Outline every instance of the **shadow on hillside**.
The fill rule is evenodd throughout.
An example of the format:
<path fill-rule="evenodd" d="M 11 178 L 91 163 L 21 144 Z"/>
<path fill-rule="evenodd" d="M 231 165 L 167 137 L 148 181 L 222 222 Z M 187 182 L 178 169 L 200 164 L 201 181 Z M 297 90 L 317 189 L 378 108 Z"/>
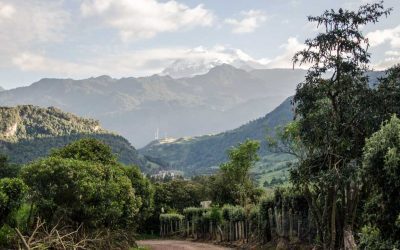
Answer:
<path fill-rule="evenodd" d="M 25 164 L 37 159 L 48 156 L 53 149 L 60 148 L 74 141 L 84 138 L 94 138 L 102 141 L 111 147 L 114 154 L 116 154 L 121 162 L 128 165 L 137 165 L 141 167 L 142 171 L 149 173 L 155 171 L 155 168 L 163 168 L 159 163 L 155 163 L 143 156 L 139 154 L 136 150 L 126 139 L 119 135 L 99 133 L 100 134 L 77 134 L 61 136 L 44 137 L 31 139 L 24 139 L 14 143 L 12 142 L 0 141 L 0 151 L 5 154 L 8 155 L 11 162 L 19 164 Z"/>

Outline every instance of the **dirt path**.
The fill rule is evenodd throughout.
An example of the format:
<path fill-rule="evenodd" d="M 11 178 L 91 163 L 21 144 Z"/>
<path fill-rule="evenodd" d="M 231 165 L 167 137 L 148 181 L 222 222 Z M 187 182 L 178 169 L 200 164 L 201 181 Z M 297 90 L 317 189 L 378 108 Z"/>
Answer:
<path fill-rule="evenodd" d="M 150 249 L 155 250 L 200 250 L 204 249 L 211 250 L 226 250 L 230 248 L 226 248 L 219 246 L 218 246 L 211 244 L 195 242 L 179 240 L 142 240 L 144 241 L 139 241 L 136 243 L 140 246 L 143 246 L 150 247 Z"/>

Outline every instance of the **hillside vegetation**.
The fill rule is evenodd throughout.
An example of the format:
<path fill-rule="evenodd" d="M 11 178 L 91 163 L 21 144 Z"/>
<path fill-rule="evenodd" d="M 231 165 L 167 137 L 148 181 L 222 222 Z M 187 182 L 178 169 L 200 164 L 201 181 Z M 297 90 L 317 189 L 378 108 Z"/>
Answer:
<path fill-rule="evenodd" d="M 154 167 L 158 167 L 156 164 L 152 163 L 142 156 L 140 156 L 136 150 L 127 140 L 120 136 L 103 129 L 97 120 L 82 118 L 72 114 L 64 112 L 54 107 L 45 108 L 29 105 L 24 106 L 8 107 L 0 107 L 0 148 L 3 153 L 9 156 L 10 160 L 15 163 L 26 163 L 41 157 L 48 155 L 53 148 L 60 148 L 73 141 L 86 137 L 92 137 L 103 141 L 111 147 L 114 153 L 118 155 L 120 161 L 126 164 L 135 164 L 141 166 L 142 170 L 150 171 Z"/>
<path fill-rule="evenodd" d="M 274 172 L 273 169 L 281 167 L 278 173 L 273 173 L 280 176 L 282 171 L 285 170 L 286 162 L 291 159 L 288 155 L 282 154 L 274 154 L 268 151 L 266 137 L 274 134 L 277 127 L 283 126 L 293 119 L 293 115 L 291 102 L 291 98 L 287 98 L 284 102 L 266 116 L 250 122 L 236 129 L 222 133 L 191 138 L 169 139 L 154 141 L 138 151 L 144 155 L 154 157 L 170 163 L 170 168 L 184 171 L 188 175 L 208 174 L 216 171 L 221 163 L 227 160 L 226 151 L 241 142 L 245 141 L 246 139 L 257 140 L 261 142 L 259 154 L 261 155 L 261 161 L 257 163 L 255 170 L 255 174 L 259 174 L 270 170 L 270 174 Z M 262 184 L 269 178 L 262 177 Z"/>

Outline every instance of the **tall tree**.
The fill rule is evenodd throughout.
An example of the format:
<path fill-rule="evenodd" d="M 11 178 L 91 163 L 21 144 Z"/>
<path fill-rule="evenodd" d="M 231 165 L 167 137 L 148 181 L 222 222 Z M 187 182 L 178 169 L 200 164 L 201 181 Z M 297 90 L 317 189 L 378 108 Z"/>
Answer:
<path fill-rule="evenodd" d="M 251 169 L 258 160 L 259 158 L 257 154 L 261 144 L 257 141 L 248 140 L 235 147 L 228 151 L 229 161 L 220 165 L 220 172 L 214 181 L 214 202 L 224 204 L 224 203 L 244 205 L 249 202 L 255 202 L 260 195 L 259 189 L 258 191 L 249 176 Z"/>
<path fill-rule="evenodd" d="M 382 2 L 363 5 L 356 11 L 342 10 L 328 10 L 319 16 L 312 16 L 308 18 L 310 22 L 315 22 L 325 30 L 312 39 L 308 39 L 305 43 L 307 48 L 297 53 L 293 59 L 294 63 L 311 65 L 309 69 L 304 82 L 299 84 L 294 98 L 296 119 L 298 119 L 299 135 L 303 145 L 307 150 L 306 156 L 299 161 L 297 170 L 292 171 L 291 178 L 296 187 L 303 191 L 307 198 L 318 229 L 318 238 L 323 249 L 354 249 L 353 228 L 358 199 L 358 185 L 355 181 L 356 170 L 361 164 L 362 149 L 364 145 L 364 138 L 372 133 L 371 118 L 369 104 L 372 97 L 372 91 L 368 84 L 368 79 L 365 75 L 369 61 L 368 40 L 363 35 L 359 28 L 369 23 L 376 23 L 380 17 L 390 14 L 391 9 L 385 9 Z"/>

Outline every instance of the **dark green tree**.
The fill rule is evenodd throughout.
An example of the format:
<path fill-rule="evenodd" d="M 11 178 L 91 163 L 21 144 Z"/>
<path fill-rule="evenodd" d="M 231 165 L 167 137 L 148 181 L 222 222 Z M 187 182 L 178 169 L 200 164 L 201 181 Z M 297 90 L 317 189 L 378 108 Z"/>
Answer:
<path fill-rule="evenodd" d="M 364 149 L 363 164 L 361 172 L 365 183 L 367 183 L 366 190 L 368 197 L 364 205 L 364 212 L 363 212 L 365 223 L 376 227 L 375 231 L 380 232 L 382 239 L 397 243 L 396 249 L 400 247 L 400 227 L 396 223 L 400 215 L 400 204 L 398 200 L 400 195 L 400 120 L 394 115 L 389 121 L 384 124 L 380 130 L 372 135 L 367 141 Z M 393 250 L 396 247 L 392 246 Z"/>
<path fill-rule="evenodd" d="M 304 82 L 298 85 L 294 99 L 296 116 L 299 123 L 299 137 L 306 150 L 306 156 L 298 162 L 298 168 L 291 173 L 291 178 L 294 185 L 305 194 L 314 217 L 318 231 L 318 239 L 323 249 L 336 249 L 340 248 L 351 249 L 356 248 L 353 234 L 353 230 L 357 208 L 359 188 L 359 183 L 355 182 L 357 170 L 360 166 L 365 137 L 373 132 L 372 111 L 370 104 L 373 95 L 366 76 L 367 67 L 369 62 L 368 41 L 363 35 L 360 28 L 370 23 L 376 23 L 380 17 L 388 15 L 392 9 L 385 9 L 382 2 L 363 5 L 356 11 L 342 10 L 327 10 L 320 16 L 313 16 L 308 18 L 310 22 L 315 22 L 325 30 L 312 39 L 306 40 L 305 44 L 307 48 L 297 53 L 293 58 L 294 63 L 306 64 L 310 66 Z"/>

